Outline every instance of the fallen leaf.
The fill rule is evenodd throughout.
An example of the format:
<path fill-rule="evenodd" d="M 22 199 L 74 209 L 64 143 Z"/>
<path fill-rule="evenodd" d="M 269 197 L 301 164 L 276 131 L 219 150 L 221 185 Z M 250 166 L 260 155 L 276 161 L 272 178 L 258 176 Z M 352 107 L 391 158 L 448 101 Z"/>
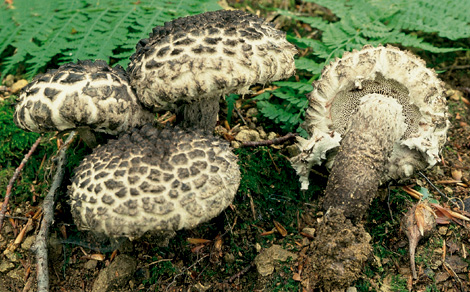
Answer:
<path fill-rule="evenodd" d="M 263 232 L 259 235 L 264 236 L 270 235 L 274 234 L 275 231 L 273 230 L 269 231 Z"/>
<path fill-rule="evenodd" d="M 278 222 L 274 220 L 273 221 L 275 226 L 277 230 L 283 237 L 287 236 L 288 233 L 286 229 Z"/>
<path fill-rule="evenodd" d="M 452 169 L 451 173 L 453 178 L 457 181 L 461 181 L 462 175 L 462 171 L 458 169 Z"/>
<path fill-rule="evenodd" d="M 401 188 L 403 189 L 403 190 L 411 196 L 418 200 L 422 198 L 423 195 L 417 191 L 413 189 L 412 190 L 409 186 L 405 186 Z"/>
<path fill-rule="evenodd" d="M 198 238 L 187 238 L 187 241 L 191 244 L 204 244 L 209 243 L 212 241 L 210 240 Z"/>
<path fill-rule="evenodd" d="M 301 279 L 300 274 L 298 273 L 294 273 L 292 279 L 296 281 L 299 281 L 300 283 Z"/>
<path fill-rule="evenodd" d="M 82 256 L 81 259 L 95 260 L 99 261 L 103 261 L 105 258 L 106 257 L 102 254 L 87 254 L 89 255 Z"/>
<path fill-rule="evenodd" d="M 200 245 L 193 247 L 191 250 L 191 252 L 196 253 L 200 251 L 205 245 Z"/>

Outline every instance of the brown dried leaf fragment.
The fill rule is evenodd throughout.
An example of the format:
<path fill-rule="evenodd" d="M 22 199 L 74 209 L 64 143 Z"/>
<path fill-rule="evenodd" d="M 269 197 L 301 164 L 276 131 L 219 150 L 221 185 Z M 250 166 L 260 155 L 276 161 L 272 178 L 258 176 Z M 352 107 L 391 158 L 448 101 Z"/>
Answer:
<path fill-rule="evenodd" d="M 277 231 L 284 237 L 287 236 L 288 233 L 286 229 L 278 222 L 274 220 L 273 221 Z"/>

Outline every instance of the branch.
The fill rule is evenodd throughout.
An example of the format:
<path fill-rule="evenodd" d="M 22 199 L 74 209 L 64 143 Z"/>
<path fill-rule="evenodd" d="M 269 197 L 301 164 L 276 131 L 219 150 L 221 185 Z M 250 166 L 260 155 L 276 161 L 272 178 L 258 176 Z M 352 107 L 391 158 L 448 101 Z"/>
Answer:
<path fill-rule="evenodd" d="M 36 141 L 32 146 L 30 150 L 25 156 L 17 169 L 16 169 L 14 174 L 10 180 L 7 186 L 5 198 L 2 207 L 0 211 L 0 232 L 2 229 L 3 223 L 9 200 L 11 193 L 12 188 L 14 183 L 18 177 L 20 173 L 26 164 L 28 160 L 39 144 L 41 140 L 42 137 L 39 137 Z"/>
<path fill-rule="evenodd" d="M 299 135 L 295 133 L 289 133 L 284 136 L 270 140 L 258 141 L 250 141 L 242 143 L 243 148 L 244 147 L 247 147 L 252 146 L 250 147 L 262 146 L 266 146 L 275 144 L 279 144 L 284 142 L 297 136 Z"/>
<path fill-rule="evenodd" d="M 53 179 L 51 187 L 43 202 L 43 219 L 41 225 L 40 230 L 35 243 L 32 249 L 36 254 L 37 262 L 37 268 L 38 292 L 49 292 L 49 286 L 48 263 L 47 239 L 49 228 L 53 221 L 54 207 L 55 194 L 62 182 L 65 170 L 64 166 L 66 165 L 66 153 L 76 133 L 75 131 L 72 131 L 62 147 L 61 147 L 55 160 L 57 161 L 57 169 Z"/>

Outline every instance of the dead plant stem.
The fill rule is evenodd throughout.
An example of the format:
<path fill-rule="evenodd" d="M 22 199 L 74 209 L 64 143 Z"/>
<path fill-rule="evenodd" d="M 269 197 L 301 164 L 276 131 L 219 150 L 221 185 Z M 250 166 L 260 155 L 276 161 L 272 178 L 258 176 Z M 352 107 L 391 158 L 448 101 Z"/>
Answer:
<path fill-rule="evenodd" d="M 13 186 L 14 183 L 19 176 L 20 173 L 26 164 L 28 160 L 39 144 L 41 140 L 42 137 L 39 137 L 25 156 L 17 169 L 16 169 L 14 174 L 10 180 L 7 186 L 4 202 L 3 201 L 2 207 L 0 211 L 0 232 L 2 229 L 3 223 L 5 216 L 9 200 Z"/>
<path fill-rule="evenodd" d="M 36 241 L 32 248 L 32 250 L 36 253 L 37 263 L 37 270 L 38 292 L 49 292 L 48 256 L 47 245 L 47 240 L 49 228 L 53 221 L 55 195 L 62 182 L 65 170 L 67 150 L 77 132 L 72 131 L 62 147 L 61 148 L 56 158 L 57 166 L 56 172 L 53 178 L 51 187 L 43 202 L 43 218 L 39 232 L 37 236 Z"/>

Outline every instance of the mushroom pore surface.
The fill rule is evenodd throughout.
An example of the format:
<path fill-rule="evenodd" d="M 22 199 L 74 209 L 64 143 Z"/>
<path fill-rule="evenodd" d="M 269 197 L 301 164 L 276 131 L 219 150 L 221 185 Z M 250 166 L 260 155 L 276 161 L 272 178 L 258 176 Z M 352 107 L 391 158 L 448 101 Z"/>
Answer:
<path fill-rule="evenodd" d="M 271 24 L 256 16 L 240 11 L 220 10 L 177 19 L 155 28 L 148 39 L 141 40 L 127 70 L 130 76 L 131 84 L 136 90 L 139 97 L 144 104 L 157 110 L 171 110 L 181 106 L 191 106 L 197 109 L 177 110 L 185 115 L 184 120 L 188 126 L 192 125 L 201 128 L 210 128 L 215 126 L 216 116 L 220 97 L 230 93 L 247 94 L 249 86 L 257 83 L 261 84 L 290 77 L 295 71 L 294 56 L 298 50 L 285 39 L 285 33 L 274 28 Z M 202 124 L 200 116 L 210 116 L 208 125 Z"/>
<path fill-rule="evenodd" d="M 388 158 L 391 154 L 395 142 L 403 136 L 407 128 L 402 107 L 395 98 L 377 94 L 369 94 L 361 98 L 356 112 L 350 119 L 348 129 L 343 138 L 329 177 L 325 196 L 324 207 L 327 211 L 331 207 L 342 209 L 346 217 L 352 217 L 361 218 L 368 208 L 377 191 L 383 171 Z"/>
<path fill-rule="evenodd" d="M 232 202 L 240 181 L 240 173 L 236 157 L 232 152 L 227 142 L 212 136 L 203 136 L 200 132 L 172 128 L 158 129 L 146 124 L 142 129 L 136 130 L 95 149 L 91 155 L 87 156 L 76 170 L 72 185 L 69 189 L 71 207 L 73 218 L 79 229 L 90 230 L 113 237 L 138 238 L 148 231 L 175 231 L 185 228 L 189 229 L 216 216 Z"/>
<path fill-rule="evenodd" d="M 103 61 L 90 61 L 86 60 L 60 66 L 57 70 L 51 70 L 44 74 L 36 76 L 21 92 L 14 116 L 14 121 L 17 126 L 25 130 L 36 132 L 60 131 L 83 127 L 87 127 L 98 132 L 103 132 L 114 135 L 127 130 L 133 127 L 153 121 L 154 115 L 142 108 L 129 84 L 125 72 L 120 66 L 110 67 Z"/>
<path fill-rule="evenodd" d="M 433 166 L 439 159 L 439 152 L 446 140 L 446 133 L 449 126 L 448 116 L 443 84 L 432 69 L 426 68 L 425 62 L 412 54 L 392 46 L 382 47 L 374 47 L 367 45 L 361 51 L 346 52 L 341 59 L 337 59 L 323 69 L 321 78 L 313 84 L 315 89 L 309 94 L 309 104 L 303 126 L 310 135 L 310 140 L 298 139 L 301 153 L 290 160 L 299 175 L 303 190 L 308 187 L 308 175 L 312 165 L 325 163 L 329 169 L 335 164 L 338 151 L 345 152 L 345 147 L 357 149 L 353 146 L 347 146 L 344 141 L 351 125 L 364 128 L 353 131 L 360 135 L 383 135 L 371 133 L 384 130 L 381 120 L 396 123 L 392 118 L 375 116 L 372 122 L 360 120 L 351 121 L 360 112 L 359 108 L 364 96 L 375 94 L 395 100 L 400 107 L 406 125 L 403 134 L 392 142 L 392 148 L 389 152 L 389 145 L 382 147 L 388 153 L 375 176 L 380 184 L 392 179 L 400 179 L 412 175 L 414 171 Z M 365 138 L 349 137 L 349 141 L 355 140 L 359 143 L 367 143 L 368 147 L 372 147 L 371 141 Z M 358 148 L 366 148 L 365 144 L 361 146 L 357 144 Z M 361 187 L 352 184 L 351 188 Z M 363 113 L 364 118 L 369 114 Z"/>

